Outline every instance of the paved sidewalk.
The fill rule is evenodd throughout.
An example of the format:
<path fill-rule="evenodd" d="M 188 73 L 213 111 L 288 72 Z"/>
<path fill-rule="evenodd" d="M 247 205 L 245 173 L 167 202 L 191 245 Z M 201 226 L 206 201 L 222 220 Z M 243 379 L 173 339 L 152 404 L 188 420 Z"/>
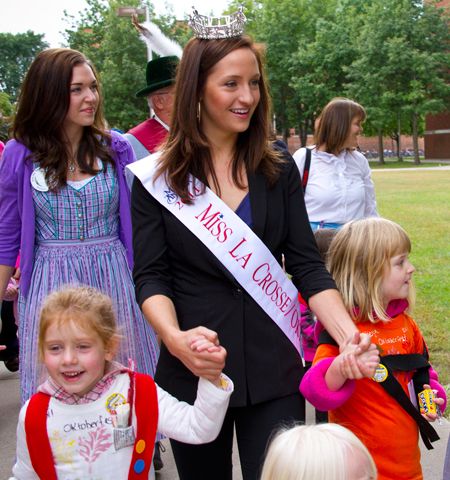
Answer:
<path fill-rule="evenodd" d="M 0 480 L 7 480 L 11 475 L 11 470 L 15 460 L 16 425 L 20 407 L 20 396 L 19 377 L 18 373 L 7 372 L 2 361 L 0 363 Z M 435 425 L 441 440 L 434 444 L 434 450 L 428 452 L 421 442 L 422 458 L 422 464 L 424 472 L 424 480 L 442 480 L 442 475 L 446 446 L 450 431 L 450 422 L 444 419 L 442 426 Z M 165 439 L 164 443 L 166 450 L 162 455 L 163 461 L 165 466 L 161 472 L 157 472 L 156 480 L 179 480 L 171 452 L 169 440 Z M 235 444 L 233 458 L 233 480 L 242 480 L 237 453 L 237 449 Z M 307 410 L 307 423 L 313 422 L 313 409 L 309 406 Z"/>

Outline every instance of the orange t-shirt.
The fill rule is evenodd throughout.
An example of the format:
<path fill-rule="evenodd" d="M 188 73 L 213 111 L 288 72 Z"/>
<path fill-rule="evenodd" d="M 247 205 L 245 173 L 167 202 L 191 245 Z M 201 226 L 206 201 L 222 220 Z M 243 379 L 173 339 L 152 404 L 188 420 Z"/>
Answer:
<path fill-rule="evenodd" d="M 419 431 L 417 424 L 395 400 L 376 382 L 368 378 L 355 381 L 355 389 L 350 398 L 339 407 L 329 412 L 329 422 L 340 424 L 350 429 L 366 446 L 374 458 L 378 471 L 378 480 L 423 480 L 420 462 Z M 417 324 L 403 312 L 387 323 L 379 322 L 375 324 L 364 322 L 356 325 L 361 333 L 367 333 L 372 337 L 372 341 L 382 348 L 381 356 L 393 354 L 423 353 L 423 339 Z M 323 359 L 339 355 L 339 348 L 329 345 L 320 345 L 315 356 L 314 364 Z M 408 372 L 393 372 L 404 389 L 408 394 L 408 383 L 413 376 Z"/>

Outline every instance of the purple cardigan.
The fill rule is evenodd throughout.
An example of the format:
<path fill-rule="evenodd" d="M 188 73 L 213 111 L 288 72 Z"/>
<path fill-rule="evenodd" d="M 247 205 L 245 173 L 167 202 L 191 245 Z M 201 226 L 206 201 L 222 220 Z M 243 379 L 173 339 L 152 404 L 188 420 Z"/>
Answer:
<path fill-rule="evenodd" d="M 27 296 L 30 284 L 34 261 L 35 231 L 35 214 L 30 180 L 34 165 L 30 158 L 27 162 L 23 161 L 31 152 L 23 145 L 14 140 L 9 140 L 3 152 L 0 167 L 0 264 L 4 265 L 15 266 L 19 250 L 21 254 L 20 260 L 21 276 L 20 288 L 22 295 Z M 132 237 L 132 231 L 130 209 L 131 196 L 125 179 L 125 167 L 136 160 L 130 144 L 123 136 L 111 130 L 112 143 L 111 148 L 116 153 L 113 157 L 115 161 L 119 188 L 120 201 L 119 206 L 119 237 L 127 252 L 127 259 L 131 270 L 133 266 Z"/>

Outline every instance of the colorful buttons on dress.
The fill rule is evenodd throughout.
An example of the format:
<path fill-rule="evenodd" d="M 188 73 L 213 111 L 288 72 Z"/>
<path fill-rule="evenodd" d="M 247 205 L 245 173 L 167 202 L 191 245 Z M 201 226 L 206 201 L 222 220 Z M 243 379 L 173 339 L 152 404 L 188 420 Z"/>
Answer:
<path fill-rule="evenodd" d="M 134 469 L 135 473 L 139 474 L 140 473 L 144 470 L 145 466 L 145 464 L 144 460 L 140 459 L 138 460 L 137 460 L 134 466 Z"/>
<path fill-rule="evenodd" d="M 139 440 L 136 445 L 136 451 L 139 455 L 140 454 L 145 450 L 146 445 L 145 440 Z"/>

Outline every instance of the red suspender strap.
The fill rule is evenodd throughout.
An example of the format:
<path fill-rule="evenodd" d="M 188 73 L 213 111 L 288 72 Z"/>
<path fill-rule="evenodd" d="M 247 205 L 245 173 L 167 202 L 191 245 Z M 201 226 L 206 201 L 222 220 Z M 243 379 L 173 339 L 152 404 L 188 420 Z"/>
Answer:
<path fill-rule="evenodd" d="M 136 441 L 133 449 L 133 453 L 128 478 L 129 480 L 148 479 L 149 471 L 152 463 L 155 440 L 158 421 L 158 403 L 156 386 L 152 378 L 146 375 L 136 373 L 135 404 L 135 411 L 137 427 L 136 434 Z"/>
<path fill-rule="evenodd" d="M 134 136 L 151 154 L 155 153 L 156 149 L 162 144 L 168 134 L 168 130 L 156 120 L 153 118 L 147 120 L 141 124 L 135 127 L 128 132 Z"/>
<path fill-rule="evenodd" d="M 302 177 L 302 182 L 303 194 L 305 194 L 307 184 L 308 180 L 311 162 L 311 150 L 307 148 L 306 149 L 306 153 L 304 169 Z"/>
<path fill-rule="evenodd" d="M 25 430 L 28 449 L 32 465 L 35 471 L 41 480 L 57 480 L 50 444 L 47 433 L 47 413 L 49 402 L 51 397 L 42 393 L 38 393 L 32 396 L 28 405 L 25 418 Z"/>

